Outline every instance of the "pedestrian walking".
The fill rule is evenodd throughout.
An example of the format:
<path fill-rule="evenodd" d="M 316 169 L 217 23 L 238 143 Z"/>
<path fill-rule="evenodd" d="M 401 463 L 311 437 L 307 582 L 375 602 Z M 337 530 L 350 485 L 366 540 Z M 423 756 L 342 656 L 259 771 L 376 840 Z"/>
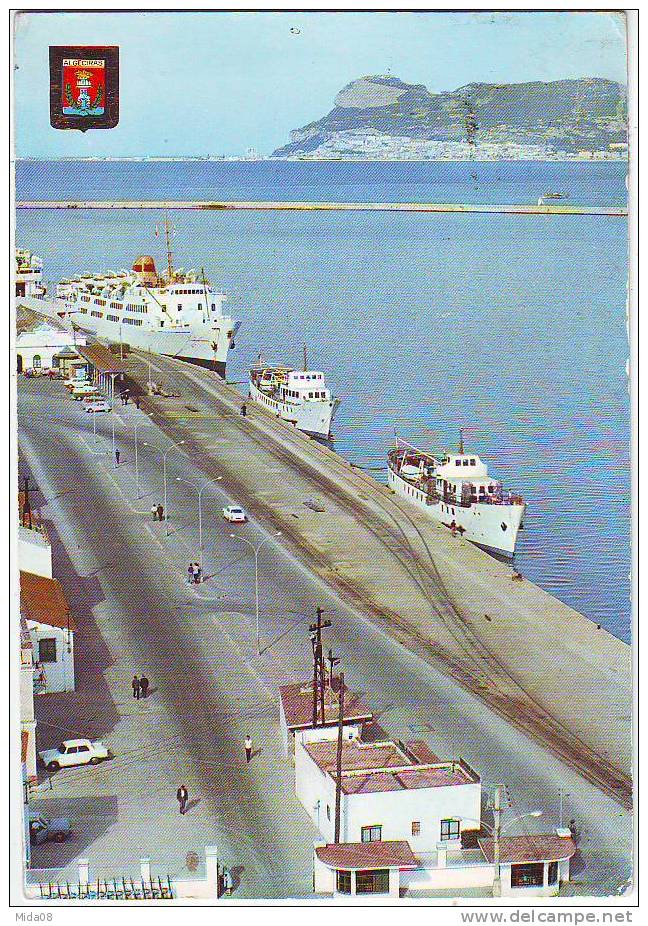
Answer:
<path fill-rule="evenodd" d="M 233 880 L 231 872 L 228 867 L 224 867 L 223 874 L 223 889 L 225 894 L 229 895 L 232 893 L 233 885 Z"/>
<path fill-rule="evenodd" d="M 142 698 L 146 699 L 147 697 L 149 685 L 149 679 L 144 675 L 140 677 L 139 682 Z"/>
<path fill-rule="evenodd" d="M 161 523 L 164 519 L 164 509 L 163 505 L 159 504 L 157 507 L 157 513 L 158 519 Z"/>
<path fill-rule="evenodd" d="M 140 681 L 139 676 L 135 675 L 132 680 L 131 684 L 133 692 L 133 696 L 136 700 L 140 700 Z"/>
<path fill-rule="evenodd" d="M 193 563 L 190 563 L 188 569 L 188 574 L 189 578 L 188 580 L 190 584 L 195 583 L 195 568 Z"/>
<path fill-rule="evenodd" d="M 158 519 L 159 511 L 159 506 L 155 505 L 154 504 L 151 508 L 152 519 L 154 520 L 154 521 Z"/>
<path fill-rule="evenodd" d="M 136 395 L 134 401 L 136 409 L 140 410 L 139 409 L 140 405 L 140 399 L 139 395 Z"/>
<path fill-rule="evenodd" d="M 178 789 L 176 794 L 180 807 L 180 812 L 183 816 L 186 812 L 189 795 L 188 796 L 188 791 L 185 785 L 181 785 Z"/>
<path fill-rule="evenodd" d="M 248 764 L 251 760 L 252 754 L 252 741 L 249 735 L 245 739 L 244 745 L 246 757 L 246 761 Z"/>
<path fill-rule="evenodd" d="M 198 563 L 194 563 L 194 578 L 195 584 L 200 584 L 202 581 L 202 568 Z"/>
<path fill-rule="evenodd" d="M 129 390 L 127 390 L 123 393 L 124 405 L 128 405 L 130 394 Z"/>
<path fill-rule="evenodd" d="M 120 461 L 120 455 L 121 455 L 119 450 L 117 450 L 116 449 L 115 454 L 116 465 L 119 465 Z"/>
<path fill-rule="evenodd" d="M 242 417 L 246 417 L 247 413 L 247 407 L 245 403 L 243 403 L 241 407 L 241 415 Z"/>

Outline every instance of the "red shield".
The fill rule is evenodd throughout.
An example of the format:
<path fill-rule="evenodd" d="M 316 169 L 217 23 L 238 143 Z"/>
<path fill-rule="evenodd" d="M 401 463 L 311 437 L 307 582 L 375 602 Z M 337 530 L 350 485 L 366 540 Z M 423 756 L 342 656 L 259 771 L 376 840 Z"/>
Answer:
<path fill-rule="evenodd" d="M 63 113 L 67 115 L 94 117 L 103 115 L 105 108 L 106 90 L 105 59 L 95 59 L 64 58 L 62 62 L 62 72 L 61 101 Z"/>

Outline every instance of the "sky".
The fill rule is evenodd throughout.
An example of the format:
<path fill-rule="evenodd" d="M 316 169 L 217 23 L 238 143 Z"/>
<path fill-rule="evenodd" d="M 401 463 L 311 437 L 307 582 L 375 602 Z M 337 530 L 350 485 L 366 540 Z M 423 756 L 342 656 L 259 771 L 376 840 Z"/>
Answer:
<path fill-rule="evenodd" d="M 153 13 L 23 13 L 16 15 L 14 49 L 14 102 L 16 154 L 17 158 L 191 156 L 238 156 L 252 146 L 263 155 L 288 142 L 289 132 L 330 112 L 336 94 L 349 82 L 365 75 L 390 74 L 434 91 L 451 90 L 471 82 L 510 83 L 585 77 L 602 77 L 626 83 L 625 22 L 620 14 L 568 12 L 452 13 L 289 13 L 239 12 Z M 120 45 L 120 123 L 115 129 L 82 132 L 51 129 L 49 122 L 49 45 Z"/>

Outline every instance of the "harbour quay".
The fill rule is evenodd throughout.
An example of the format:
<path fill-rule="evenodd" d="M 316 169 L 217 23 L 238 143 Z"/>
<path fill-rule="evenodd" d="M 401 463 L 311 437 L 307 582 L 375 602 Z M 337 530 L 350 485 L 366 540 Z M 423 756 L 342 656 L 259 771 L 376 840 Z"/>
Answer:
<path fill-rule="evenodd" d="M 16 209 L 31 210 L 90 209 L 103 210 L 167 210 L 298 211 L 348 211 L 399 212 L 540 215 L 568 215 L 624 217 L 629 214 L 626 206 L 600 206 L 566 203 L 477 204 L 472 203 L 375 202 L 277 201 L 212 201 L 122 200 L 100 201 L 61 200 L 57 201 L 18 201 Z"/>
<path fill-rule="evenodd" d="M 141 393 L 141 408 L 174 443 L 180 445 L 206 477 L 222 477 L 237 500 L 258 521 L 281 534 L 281 542 L 316 576 L 353 608 L 397 641 L 459 682 L 525 734 L 534 737 L 582 775 L 628 807 L 631 799 L 631 647 L 497 560 L 439 524 L 331 450 L 253 404 L 241 415 L 242 394 L 209 371 L 175 359 L 130 351 L 121 363 L 131 394 Z M 146 384 L 151 376 L 163 386 L 158 395 L 146 395 Z"/>

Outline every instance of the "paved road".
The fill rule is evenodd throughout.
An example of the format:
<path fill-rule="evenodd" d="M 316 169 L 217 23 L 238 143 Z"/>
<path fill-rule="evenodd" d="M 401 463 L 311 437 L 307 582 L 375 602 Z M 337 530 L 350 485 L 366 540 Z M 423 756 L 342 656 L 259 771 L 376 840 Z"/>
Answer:
<path fill-rule="evenodd" d="M 38 866 L 62 864 L 81 854 L 89 857 L 95 873 L 135 866 L 141 854 L 151 855 L 154 872 L 186 873 L 185 856 L 215 842 L 223 860 L 240 874 L 239 897 L 307 896 L 311 889 L 310 859 L 315 832 L 293 794 L 291 765 L 282 757 L 278 736 L 277 685 L 305 677 L 309 667 L 308 624 L 317 603 L 325 607 L 334 623 L 326 641 L 341 658 L 351 687 L 361 691 L 390 736 L 424 738 L 440 756 L 463 755 L 488 783 L 507 782 L 512 801 L 511 816 L 540 807 L 545 819 L 528 821 L 530 830 L 549 829 L 558 823 L 559 787 L 564 789 L 564 818 L 575 817 L 582 832 L 572 888 L 579 893 L 615 893 L 631 874 L 631 818 L 623 808 L 497 716 L 480 701 L 349 608 L 256 523 L 232 531 L 256 542 L 268 538 L 260 556 L 262 656 L 256 656 L 253 558 L 247 546 L 231 539 L 218 511 L 229 499 L 226 480 L 211 483 L 180 450 L 168 454 L 170 528 L 151 521 L 150 506 L 162 500 L 160 452 L 170 441 L 131 406 L 117 409 L 116 436 L 124 461 L 116 468 L 112 459 L 110 415 L 97 420 L 97 443 L 93 441 L 92 422 L 66 395 L 60 383 L 19 380 L 20 450 L 42 493 L 42 512 L 53 534 L 56 572 L 64 584 L 77 620 L 78 692 L 38 699 L 39 747 L 51 744 L 69 732 L 105 738 L 117 758 L 97 768 L 58 773 L 42 796 L 52 809 L 78 812 L 75 838 L 70 845 L 39 850 Z M 209 581 L 196 590 L 185 581 L 187 562 L 199 558 L 197 493 L 178 478 L 203 486 L 204 567 Z M 130 697 L 129 680 L 135 671 L 145 671 L 155 688 L 149 702 L 137 704 Z M 181 782 L 199 802 L 181 819 L 173 795 Z M 260 752 L 248 768 L 242 758 L 242 740 L 249 731 Z M 140 500 L 135 487 L 133 423 L 139 424 Z"/>

